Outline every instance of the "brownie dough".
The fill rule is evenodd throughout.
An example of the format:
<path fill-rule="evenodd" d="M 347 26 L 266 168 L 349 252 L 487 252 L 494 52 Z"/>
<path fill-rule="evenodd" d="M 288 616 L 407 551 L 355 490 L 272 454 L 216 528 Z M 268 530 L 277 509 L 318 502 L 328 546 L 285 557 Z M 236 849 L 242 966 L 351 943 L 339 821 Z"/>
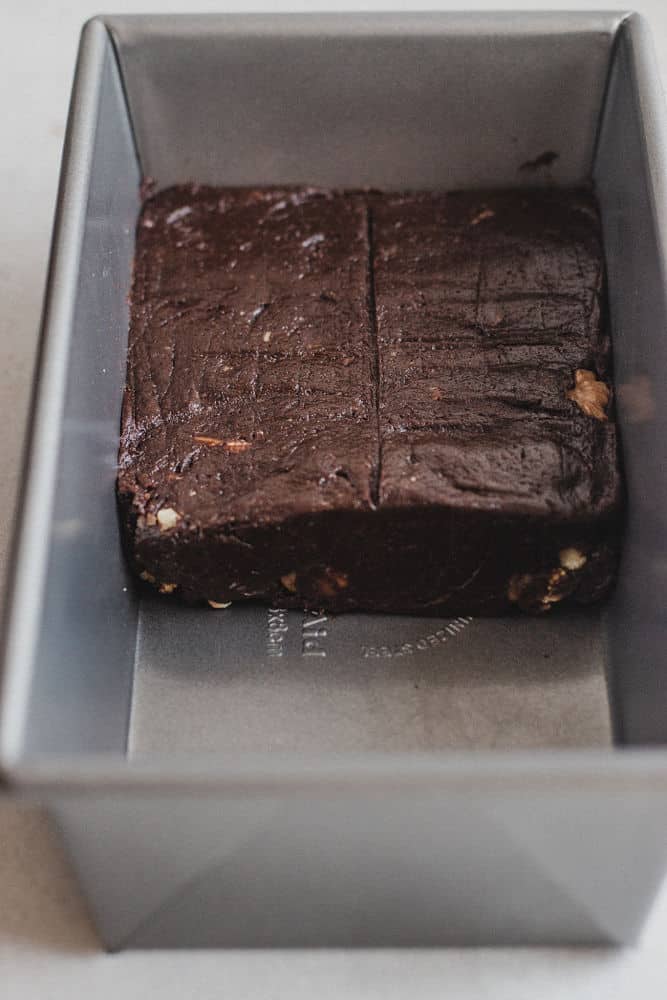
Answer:
<path fill-rule="evenodd" d="M 139 220 L 118 481 L 121 515 L 129 555 L 140 574 L 163 592 L 219 604 L 254 597 L 276 605 L 444 614 L 547 611 L 562 602 L 597 600 L 609 590 L 615 573 L 621 503 L 619 463 L 610 389 L 609 342 L 603 320 L 603 261 L 596 205 L 589 192 L 523 191 L 511 193 L 390 194 L 293 189 L 221 189 L 179 185 L 146 200 Z"/>

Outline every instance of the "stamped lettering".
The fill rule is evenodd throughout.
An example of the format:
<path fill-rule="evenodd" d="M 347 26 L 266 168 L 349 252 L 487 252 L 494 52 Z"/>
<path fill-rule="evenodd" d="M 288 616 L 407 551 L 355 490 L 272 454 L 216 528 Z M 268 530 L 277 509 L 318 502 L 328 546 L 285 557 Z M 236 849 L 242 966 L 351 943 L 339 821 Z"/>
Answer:
<path fill-rule="evenodd" d="M 286 635 L 288 631 L 287 614 L 286 609 L 268 608 L 266 652 L 269 657 L 280 657 L 285 655 L 284 644 Z"/>
<path fill-rule="evenodd" d="M 327 639 L 328 631 L 326 627 L 328 619 L 325 615 L 317 612 L 305 613 L 302 623 L 302 655 L 305 657 L 317 657 L 321 658 L 326 657 L 326 649 L 325 640 Z"/>
<path fill-rule="evenodd" d="M 447 625 L 432 632 L 412 642 L 407 642 L 391 646 L 386 645 L 376 646 L 362 646 L 361 650 L 363 658 L 395 658 L 414 655 L 414 654 L 446 643 L 465 629 L 473 621 L 472 617 L 460 617 L 450 621 Z"/>

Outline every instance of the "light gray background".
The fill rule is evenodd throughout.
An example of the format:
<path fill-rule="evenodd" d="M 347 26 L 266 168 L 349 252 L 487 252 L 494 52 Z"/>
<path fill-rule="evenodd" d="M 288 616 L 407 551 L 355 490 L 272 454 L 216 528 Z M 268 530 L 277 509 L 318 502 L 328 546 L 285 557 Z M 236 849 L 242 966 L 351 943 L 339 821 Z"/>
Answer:
<path fill-rule="evenodd" d="M 353 952 L 282 952 L 128 953 L 109 957 L 100 951 L 84 905 L 46 821 L 35 811 L 6 802 L 0 805 L 0 993 L 6 998 L 135 997 L 241 998 L 382 997 L 492 997 L 502 1000 L 664 997 L 667 989 L 667 887 L 658 900 L 639 948 L 624 951 L 548 950 L 469 950 Z M 90 0 L 45 3 L 38 0 L 10 0 L 0 14 L 0 92 L 3 96 L 3 137 L 0 143 L 0 217 L 4 225 L 0 247 L 0 406 L 3 416 L 0 453 L 0 563 L 5 561 L 38 324 L 64 125 L 80 23 L 100 9 Z M 466 7 L 459 3 L 335 3 L 213 3 L 197 0 L 196 10 L 363 9 Z M 663 0 L 639 0 L 634 6 L 650 16 L 664 81 L 667 77 L 667 6 Z M 113 0 L 107 11 L 179 11 L 188 4 L 137 0 Z M 479 8 L 610 7 L 610 3 L 507 2 L 474 4 Z"/>

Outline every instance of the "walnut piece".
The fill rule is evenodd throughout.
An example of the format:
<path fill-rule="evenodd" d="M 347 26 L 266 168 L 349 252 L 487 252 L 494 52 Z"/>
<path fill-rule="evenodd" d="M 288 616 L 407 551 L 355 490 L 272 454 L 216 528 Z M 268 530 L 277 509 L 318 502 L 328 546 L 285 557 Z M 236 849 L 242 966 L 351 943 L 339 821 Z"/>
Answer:
<path fill-rule="evenodd" d="M 320 594 L 326 597 L 335 597 L 339 591 L 347 588 L 349 581 L 348 574 L 342 571 L 336 570 L 330 567 L 326 567 L 323 574 L 319 579 L 317 583 L 317 588 Z"/>
<path fill-rule="evenodd" d="M 597 379 L 594 372 L 584 369 L 576 369 L 575 374 L 575 387 L 567 392 L 567 397 L 578 405 L 585 414 L 599 420 L 607 420 L 605 409 L 609 402 L 609 390 L 605 383 Z"/>
<path fill-rule="evenodd" d="M 232 602 L 217 602 L 212 600 L 208 600 L 209 606 L 214 609 L 225 609 L 231 606 Z"/>
<path fill-rule="evenodd" d="M 510 602 L 514 603 L 518 603 L 525 589 L 529 586 L 532 581 L 532 577 L 528 574 L 514 574 L 509 581 L 507 589 L 507 596 Z"/>
<path fill-rule="evenodd" d="M 203 435 L 194 435 L 193 440 L 198 443 L 207 445 L 212 447 L 221 446 L 224 444 L 223 440 L 215 437 Z"/>
<path fill-rule="evenodd" d="M 332 580 L 339 589 L 345 589 L 349 583 L 349 578 L 347 573 L 340 571 L 336 571 L 332 569 L 328 568 L 327 571 L 328 578 Z"/>
<path fill-rule="evenodd" d="M 193 440 L 197 443 L 206 445 L 212 447 L 224 446 L 226 450 L 232 453 L 241 453 L 247 450 L 251 447 L 251 443 L 243 439 L 225 440 L 213 436 L 203 435 L 194 435 Z"/>
<path fill-rule="evenodd" d="M 527 574 L 514 574 L 509 581 L 507 591 L 507 596 L 510 601 L 517 604 L 524 611 L 531 613 L 544 613 L 549 611 L 553 605 L 559 602 L 569 595 L 574 588 L 576 579 L 564 568 L 560 567 L 547 573 Z"/>
<path fill-rule="evenodd" d="M 472 220 L 470 221 L 470 225 L 474 226 L 487 219 L 494 217 L 496 213 L 492 210 L 488 208 L 484 208 L 474 216 Z"/>
<path fill-rule="evenodd" d="M 571 547 L 560 550 L 559 557 L 560 565 L 565 569 L 571 571 L 577 571 L 583 568 L 587 561 L 587 556 L 576 548 Z"/>
<path fill-rule="evenodd" d="M 141 579 L 152 584 L 156 583 L 156 579 L 155 576 L 146 570 L 144 570 L 139 573 Z"/>
<path fill-rule="evenodd" d="M 160 530 L 164 531 L 172 529 L 178 524 L 180 517 L 177 511 L 172 508 L 166 507 L 159 510 L 157 514 L 157 520 Z"/>
<path fill-rule="evenodd" d="M 281 576 L 280 581 L 284 589 L 292 593 L 295 593 L 297 589 L 297 576 L 296 572 L 291 572 Z"/>
<path fill-rule="evenodd" d="M 561 567 L 551 572 L 548 579 L 546 592 L 542 599 L 542 603 L 547 606 L 559 602 L 566 594 L 557 589 L 559 584 L 567 578 L 567 571 Z"/>
<path fill-rule="evenodd" d="M 251 447 L 251 443 L 242 439 L 236 440 L 229 440 L 224 443 L 227 450 L 232 453 L 243 453 Z"/>
<path fill-rule="evenodd" d="M 159 592 L 163 594 L 170 594 L 174 592 L 177 588 L 177 583 L 163 583 L 159 585 Z"/>

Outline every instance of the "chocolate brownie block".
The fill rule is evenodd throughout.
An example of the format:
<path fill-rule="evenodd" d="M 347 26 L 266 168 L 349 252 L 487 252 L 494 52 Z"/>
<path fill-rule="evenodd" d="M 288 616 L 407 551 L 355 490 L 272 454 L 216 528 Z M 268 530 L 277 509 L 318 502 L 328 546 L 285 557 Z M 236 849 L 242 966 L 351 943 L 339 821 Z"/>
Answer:
<path fill-rule="evenodd" d="M 429 598 L 444 610 L 498 612 L 513 603 L 528 610 L 547 610 L 567 597 L 589 602 L 607 591 L 613 578 L 619 529 L 620 481 L 616 429 L 610 407 L 610 340 L 602 319 L 604 269 L 598 217 L 594 200 L 588 192 L 521 191 L 517 192 L 393 195 L 375 199 L 372 218 L 374 290 L 380 362 L 379 402 L 381 463 L 379 508 L 409 517 L 425 507 L 439 520 L 433 544 L 437 554 L 428 579 L 440 579 L 439 593 Z"/>
<path fill-rule="evenodd" d="M 602 319 L 603 265 L 596 207 L 586 191 L 400 195 L 296 189 L 239 190 L 179 186 L 147 200 L 139 222 L 132 298 L 128 374 L 123 413 L 118 491 L 128 551 L 139 573 L 163 592 L 218 604 L 255 597 L 278 605 L 446 614 L 549 610 L 562 601 L 592 601 L 606 594 L 613 580 L 620 522 L 620 476 L 609 384 L 609 343 Z"/>

